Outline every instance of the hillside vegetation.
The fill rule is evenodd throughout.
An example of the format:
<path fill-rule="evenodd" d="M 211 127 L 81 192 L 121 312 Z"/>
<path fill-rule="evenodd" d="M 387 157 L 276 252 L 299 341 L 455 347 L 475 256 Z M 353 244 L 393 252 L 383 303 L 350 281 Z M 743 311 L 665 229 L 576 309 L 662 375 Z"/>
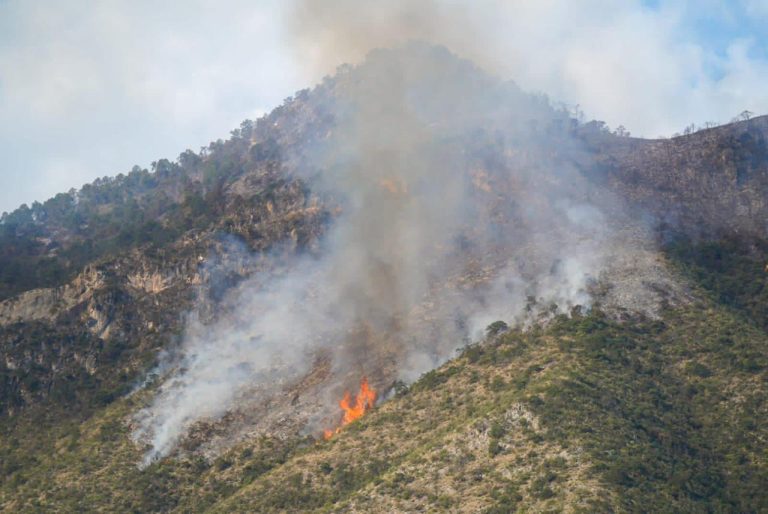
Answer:
<path fill-rule="evenodd" d="M 29 413 L 5 425 L 0 454 L 3 467 L 2 505 L 5 510 L 61 510 L 265 512 L 323 511 L 328 512 L 457 511 L 505 512 L 524 511 L 577 512 L 761 512 L 768 508 L 765 416 L 768 337 L 749 309 L 721 301 L 720 285 L 736 270 L 725 265 L 704 275 L 702 263 L 677 262 L 702 277 L 701 302 L 665 311 L 662 318 L 612 322 L 598 310 L 559 317 L 547 327 L 523 332 L 512 329 L 465 348 L 458 357 L 406 388 L 398 387 L 394 397 L 328 441 L 300 438 L 289 440 L 264 438 L 239 445 L 211 463 L 194 456 L 167 459 L 139 471 L 140 453 L 128 436 L 127 415 L 143 401 L 143 393 L 119 399 L 80 420 L 59 411 Z M 740 262 L 746 257 L 726 253 L 736 247 L 724 242 L 721 262 Z"/>
<path fill-rule="evenodd" d="M 552 208 L 549 195 L 530 205 L 518 183 L 554 180 L 564 191 L 583 180 L 601 184 L 595 196 L 615 196 L 616 211 L 638 223 L 626 231 L 627 253 L 648 266 L 627 267 L 614 285 L 590 276 L 591 310 L 577 306 L 565 314 L 529 295 L 525 311 L 547 313 L 526 329 L 491 323 L 483 341 L 449 340 L 440 348 L 461 348 L 454 358 L 410 384 L 380 378 L 377 406 L 326 441 L 319 434 L 271 427 L 232 438 L 221 420 L 199 420 L 168 456 L 140 468 L 146 449 L 135 440 L 138 411 L 150 404 L 161 386 L 155 367 L 162 355 L 180 349 L 189 315 L 210 322 L 228 294 L 251 277 L 280 276 L 280 255 L 315 257 L 324 252 L 323 237 L 344 210 L 332 192 L 310 190 L 310 180 L 321 172 L 312 152 L 333 133 L 343 95 L 365 78 L 366 66 L 344 67 L 312 90 L 301 91 L 258 122 L 246 121 L 225 140 L 114 178 L 104 178 L 41 203 L 25 206 L 0 217 L 0 511 L 14 512 L 768 512 L 768 278 L 768 244 L 764 223 L 768 216 L 768 116 L 666 140 L 644 140 L 610 132 L 599 121 L 582 125 L 544 99 L 491 79 L 443 49 L 423 49 L 411 68 L 430 70 L 450 85 L 444 98 L 433 98 L 429 86 L 418 91 L 427 117 L 443 103 L 457 107 L 433 125 L 475 114 L 479 129 L 464 134 L 445 132 L 433 151 L 463 160 L 479 209 L 493 214 L 489 240 L 520 223 L 513 213 L 527 213 L 529 222 Z M 469 261 L 457 276 L 429 275 L 431 281 L 464 287 L 480 284 L 494 272 L 470 238 L 456 238 L 454 250 Z M 531 141 L 486 124 L 504 103 L 532 105 L 530 118 L 509 116 Z M 307 406 L 298 386 L 264 402 L 282 405 L 275 419 Z M 606 306 L 612 296 L 653 305 L 653 309 Z M 379 51 L 373 58 L 397 71 L 398 51 Z M 430 330 L 467 321 L 426 315 Z M 497 260 L 533 261 L 528 253 L 512 254 L 513 240 Z M 468 84 L 476 97 L 463 103 L 450 96 Z M 216 437 L 227 442 L 206 453 L 203 443 Z M 655 294 L 637 300 L 634 283 Z M 254 409 L 247 422 L 273 413 Z M 553 168 L 569 171 L 561 176 L 540 173 Z M 425 304 L 453 290 L 446 286 Z M 409 194 L 394 182 L 392 194 Z M 546 233 L 532 228 L 532 242 Z M 394 367 L 392 359 L 371 366 Z"/>

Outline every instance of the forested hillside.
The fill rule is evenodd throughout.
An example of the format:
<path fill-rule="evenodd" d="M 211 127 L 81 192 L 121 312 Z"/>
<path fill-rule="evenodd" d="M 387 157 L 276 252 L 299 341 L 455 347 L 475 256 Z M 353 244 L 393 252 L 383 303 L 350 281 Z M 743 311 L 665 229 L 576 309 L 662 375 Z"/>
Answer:
<path fill-rule="evenodd" d="M 547 99 L 496 79 L 442 48 L 417 45 L 373 52 L 359 67 L 345 66 L 311 90 L 302 90 L 258 121 L 245 121 L 224 141 L 93 183 L 7 214 L 0 219 L 0 510 L 67 512 L 765 512 L 768 508 L 765 416 L 768 409 L 768 117 L 760 117 L 669 139 L 646 140 L 611 131 L 601 122 L 582 123 Z M 376 390 L 369 404 L 358 403 L 351 420 L 349 386 L 362 380 Z M 283 338 L 273 345 L 256 320 Z M 156 449 L 163 428 L 174 433 Z M 294 318 L 283 311 L 311 305 Z M 350 310 L 327 314 L 327 306 Z"/>

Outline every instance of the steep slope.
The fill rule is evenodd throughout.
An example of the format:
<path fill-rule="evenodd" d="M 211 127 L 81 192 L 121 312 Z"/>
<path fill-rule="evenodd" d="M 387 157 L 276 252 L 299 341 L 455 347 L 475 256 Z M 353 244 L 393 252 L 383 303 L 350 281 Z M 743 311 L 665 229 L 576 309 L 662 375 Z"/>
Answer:
<path fill-rule="evenodd" d="M 583 512 L 712 511 L 761 512 L 768 504 L 763 485 L 768 476 L 764 455 L 766 432 L 759 420 L 766 415 L 766 334 L 736 313 L 707 301 L 686 308 L 666 311 L 662 319 L 614 323 L 599 312 L 558 318 L 545 329 L 507 332 L 465 349 L 460 357 L 435 370 L 327 442 L 298 438 L 290 442 L 264 438 L 241 444 L 210 463 L 194 457 L 161 461 L 140 472 L 135 465 L 139 452 L 129 441 L 122 420 L 137 398 L 122 399 L 81 425 L 57 426 L 50 434 L 19 430 L 13 439 L 3 439 L 3 461 L 11 477 L 3 483 L 3 504 L 6 509 L 237 511 L 242 512 L 313 511 L 344 512 L 441 511 L 472 512 L 546 511 Z"/>
<path fill-rule="evenodd" d="M 660 142 L 618 137 L 589 124 L 583 127 L 544 100 L 491 78 L 443 50 L 417 47 L 375 53 L 361 67 L 344 68 L 311 91 L 302 91 L 265 118 L 243 124 L 228 140 L 124 176 L 108 179 L 4 216 L 0 224 L 0 504 L 4 510 L 223 511 L 513 511 L 726 511 L 757 512 L 765 509 L 765 370 L 766 204 L 768 165 L 765 117 Z M 421 275 L 401 266 L 397 238 L 374 241 L 373 273 L 355 275 L 359 254 L 341 252 L 331 268 L 345 272 L 326 284 L 371 277 L 379 298 L 351 283 L 344 292 L 364 315 L 362 323 L 341 326 L 344 334 L 298 360 L 264 366 L 277 380 L 244 388 L 218 411 L 192 419 L 162 453 L 146 454 L 139 412 L 147 412 L 188 363 L 168 357 L 189 352 L 190 331 L 254 335 L 240 326 L 268 310 L 248 298 L 273 277 L 297 277 L 297 262 L 323 263 L 342 223 L 374 213 L 374 220 L 351 226 L 353 238 L 407 234 L 428 242 L 416 257 Z M 342 388 L 359 380 L 365 372 L 386 402 L 324 443 L 315 440 L 335 417 Z M 499 311 L 519 327 L 466 348 L 467 324 L 495 321 Z M 357 180 L 359 149 L 372 175 L 352 200 L 329 186 Z M 408 387 L 400 380 L 410 365 L 408 381 L 463 347 L 463 353 Z M 308 286 L 306 300 L 332 305 L 337 292 Z M 403 298 L 425 278 L 431 281 L 414 303 L 401 303 Z M 212 337 L 211 354 L 227 352 L 225 337 Z M 189 409 L 206 413 L 209 406 L 192 392 Z M 402 118 L 396 110 L 405 100 L 419 107 Z M 433 234 L 455 218 L 457 228 L 442 238 Z M 456 203 L 451 181 L 462 183 L 462 202 Z M 599 277 L 581 274 L 581 266 L 603 269 Z M 515 311 L 494 309 L 499 302 L 516 303 Z M 293 365 L 303 371 L 295 377 L 282 373 Z M 353 356 L 344 368 L 337 355 Z"/>
<path fill-rule="evenodd" d="M 199 296 L 198 285 L 208 286 L 208 277 L 223 255 L 222 235 L 232 235 L 250 251 L 264 254 L 279 244 L 301 251 L 313 250 L 334 215 L 335 200 L 315 194 L 294 171 L 311 156 L 313 143 L 327 136 L 334 126 L 334 101 L 360 73 L 348 70 L 311 91 L 303 91 L 261 121 L 243 123 L 227 142 L 217 141 L 199 153 L 184 152 L 174 164 L 163 159 L 154 165 L 154 174 L 141 169 L 115 179 L 104 179 L 46 202 L 5 215 L 0 226 L 0 290 L 0 298 L 12 295 L 0 303 L 0 325 L 8 328 L 2 337 L 3 386 L 0 395 L 0 416 L 44 398 L 64 382 L 78 383 L 79 374 L 93 375 L 104 362 L 103 374 L 113 378 L 112 367 L 125 369 L 125 378 L 118 383 L 104 384 L 104 389 L 125 392 L 161 348 L 174 341 L 182 327 L 179 316 L 190 310 Z M 554 134 L 553 155 L 541 162 L 542 153 L 517 152 L 510 166 L 508 151 L 493 132 L 474 132 L 471 139 L 459 142 L 471 156 L 477 187 L 489 190 L 476 201 L 491 204 L 496 216 L 509 219 L 517 215 L 508 211 L 508 186 L 491 173 L 511 173 L 534 166 L 560 167 L 575 164 L 583 175 L 607 185 L 652 225 L 662 223 L 661 238 L 733 231 L 764 236 L 766 160 L 764 155 L 766 118 L 760 118 L 667 141 L 647 141 L 625 138 L 572 125 L 570 120 L 541 107 L 551 121 L 538 123 L 537 130 Z M 219 299 L 226 290 L 264 265 L 242 260 L 230 265 L 203 296 Z M 42 333 L 57 334 L 60 328 L 75 324 L 61 333 L 61 340 L 82 342 L 64 344 L 52 354 L 39 346 Z M 660 278 L 658 264 L 649 272 L 635 268 L 630 274 L 647 281 Z M 564 130 L 585 143 L 582 147 L 556 135 Z M 104 345 L 120 348 L 102 354 Z M 510 88 L 513 99 L 521 94 Z"/>
<path fill-rule="evenodd" d="M 690 236 L 720 236 L 733 232 L 764 236 L 766 231 L 766 211 L 765 192 L 768 187 L 768 116 L 759 117 L 666 140 L 646 140 L 631 138 L 617 138 L 587 127 L 581 128 L 581 135 L 590 149 L 589 172 L 597 181 L 606 181 L 643 212 L 655 216 L 663 232 L 683 232 Z"/>
<path fill-rule="evenodd" d="M 331 507 L 332 511 L 414 511 L 418 510 L 507 511 L 712 511 L 758 512 L 766 508 L 766 494 L 760 489 L 767 472 L 763 456 L 765 433 L 751 417 L 765 412 L 765 357 L 753 368 L 728 363 L 734 355 L 759 352 L 765 346 L 765 337 L 724 312 L 705 310 L 668 313 L 664 321 L 616 325 L 596 315 L 559 321 L 543 332 L 506 334 L 489 345 L 468 349 L 464 357 L 425 377 L 400 399 L 391 402 L 329 447 L 298 455 L 217 507 L 222 511 Z M 711 356 L 725 344 L 733 348 L 729 357 Z"/>

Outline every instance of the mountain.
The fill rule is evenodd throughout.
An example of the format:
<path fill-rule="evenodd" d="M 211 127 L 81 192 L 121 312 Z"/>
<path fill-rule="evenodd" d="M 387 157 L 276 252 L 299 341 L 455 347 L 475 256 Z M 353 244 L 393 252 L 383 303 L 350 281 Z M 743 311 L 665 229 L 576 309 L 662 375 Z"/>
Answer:
<path fill-rule="evenodd" d="M 0 224 L 0 502 L 3 510 L 44 511 L 408 512 L 417 511 L 488 512 L 760 512 L 768 509 L 766 444 L 766 333 L 768 117 L 755 118 L 666 140 L 644 140 L 610 132 L 601 122 L 580 123 L 539 95 L 530 95 L 440 48 L 414 43 L 397 49 L 373 51 L 360 66 L 346 66 L 255 122 L 246 121 L 225 141 L 120 175 L 3 215 Z M 359 406 L 359 418 L 347 424 L 338 402 L 363 379 L 378 395 L 375 407 Z"/>

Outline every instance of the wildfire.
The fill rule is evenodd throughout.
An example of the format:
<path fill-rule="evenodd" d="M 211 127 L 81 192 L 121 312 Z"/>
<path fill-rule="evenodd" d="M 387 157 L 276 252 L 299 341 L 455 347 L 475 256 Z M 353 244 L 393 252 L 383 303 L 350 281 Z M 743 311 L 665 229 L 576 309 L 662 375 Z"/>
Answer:
<path fill-rule="evenodd" d="M 401 179 L 397 178 L 386 178 L 379 181 L 379 185 L 390 193 L 398 195 L 401 194 L 408 194 L 408 187 L 406 183 Z"/>
<path fill-rule="evenodd" d="M 329 439 L 335 434 L 340 432 L 341 428 L 359 418 L 375 405 L 376 397 L 376 391 L 370 387 L 366 377 L 363 377 L 360 386 L 360 390 L 356 396 L 354 404 L 352 404 L 352 398 L 349 391 L 345 391 L 344 395 L 339 404 L 344 413 L 340 426 L 333 430 L 324 430 L 324 438 Z"/>

